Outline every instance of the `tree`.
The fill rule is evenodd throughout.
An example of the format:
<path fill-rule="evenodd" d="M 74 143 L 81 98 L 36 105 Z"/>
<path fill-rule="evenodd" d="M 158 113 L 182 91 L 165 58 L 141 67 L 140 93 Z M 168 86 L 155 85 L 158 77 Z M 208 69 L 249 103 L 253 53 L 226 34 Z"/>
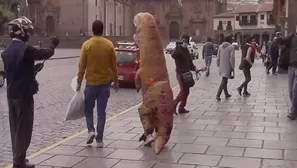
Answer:
<path fill-rule="evenodd" d="M 0 34 L 3 35 L 3 25 L 9 21 L 15 18 L 15 14 L 12 12 L 4 8 L 3 5 L 0 5 Z"/>

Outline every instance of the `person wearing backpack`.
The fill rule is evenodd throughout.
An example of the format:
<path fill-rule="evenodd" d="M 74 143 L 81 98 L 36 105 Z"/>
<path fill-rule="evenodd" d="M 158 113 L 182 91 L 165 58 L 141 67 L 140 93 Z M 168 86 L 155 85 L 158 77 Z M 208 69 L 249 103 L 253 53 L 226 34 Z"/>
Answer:
<path fill-rule="evenodd" d="M 282 40 L 283 45 L 285 45 L 288 47 L 289 51 L 289 56 L 287 57 L 281 58 L 282 65 L 281 63 L 282 68 L 286 68 L 288 69 L 289 87 L 289 91 L 291 104 L 291 108 L 290 112 L 287 117 L 292 120 L 295 120 L 297 116 L 297 34 L 290 34 L 290 35 Z"/>

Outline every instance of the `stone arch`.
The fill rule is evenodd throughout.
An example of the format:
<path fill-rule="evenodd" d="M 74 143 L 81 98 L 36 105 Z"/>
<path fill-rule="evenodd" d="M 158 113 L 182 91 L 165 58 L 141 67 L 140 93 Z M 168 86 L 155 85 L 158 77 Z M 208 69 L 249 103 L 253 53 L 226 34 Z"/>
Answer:
<path fill-rule="evenodd" d="M 223 44 L 224 38 L 225 37 L 223 33 L 220 33 L 219 36 L 219 41 L 220 45 L 222 42 Z"/>
<path fill-rule="evenodd" d="M 263 32 L 262 36 L 261 34 L 262 38 L 262 43 L 265 42 L 266 42 L 266 45 L 269 40 L 270 40 L 270 36 L 269 33 L 265 32 Z"/>
<path fill-rule="evenodd" d="M 178 22 L 174 21 L 170 23 L 169 28 L 169 38 L 172 39 L 179 39 L 180 33 L 180 24 L 179 26 Z"/>
<path fill-rule="evenodd" d="M 54 33 L 55 31 L 55 20 L 53 16 L 50 15 L 46 17 L 46 31 L 48 35 L 49 33 L 49 35 Z"/>

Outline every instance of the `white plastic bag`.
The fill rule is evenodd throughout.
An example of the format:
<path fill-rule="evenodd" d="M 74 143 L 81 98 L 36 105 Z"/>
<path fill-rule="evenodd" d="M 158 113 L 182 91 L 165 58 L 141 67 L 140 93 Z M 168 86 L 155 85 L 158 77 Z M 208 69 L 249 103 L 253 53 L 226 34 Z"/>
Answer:
<path fill-rule="evenodd" d="M 76 76 L 72 79 L 71 83 L 71 87 L 74 92 L 76 92 L 77 82 L 77 78 L 79 77 Z M 86 88 L 84 87 L 86 84 L 85 80 L 83 80 L 81 86 L 82 84 L 81 88 L 81 92 L 82 91 Z"/>
<path fill-rule="evenodd" d="M 72 79 L 71 84 L 71 88 L 74 90 L 72 91 L 76 91 L 77 83 L 77 76 L 76 76 Z"/>
<path fill-rule="evenodd" d="M 75 93 L 75 94 L 72 98 L 68 107 L 67 112 L 65 117 L 65 121 L 70 120 L 75 120 L 83 118 L 85 116 L 84 113 L 84 99 L 83 95 L 81 91 L 79 91 Z"/>

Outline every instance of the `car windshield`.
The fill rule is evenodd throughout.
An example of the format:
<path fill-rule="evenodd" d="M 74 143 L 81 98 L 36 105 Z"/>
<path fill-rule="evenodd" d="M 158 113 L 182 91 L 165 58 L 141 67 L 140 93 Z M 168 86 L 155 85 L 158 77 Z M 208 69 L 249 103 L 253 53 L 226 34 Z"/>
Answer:
<path fill-rule="evenodd" d="M 126 64 L 133 63 L 135 61 L 136 57 L 136 52 L 130 51 L 116 51 L 117 63 L 122 63 Z"/>

